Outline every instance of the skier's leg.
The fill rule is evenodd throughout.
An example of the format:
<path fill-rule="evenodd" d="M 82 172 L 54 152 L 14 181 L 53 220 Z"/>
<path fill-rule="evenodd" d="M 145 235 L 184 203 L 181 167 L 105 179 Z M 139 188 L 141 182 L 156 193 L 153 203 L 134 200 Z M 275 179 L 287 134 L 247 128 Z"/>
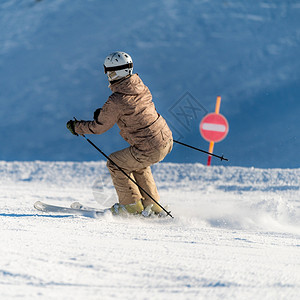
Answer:
<path fill-rule="evenodd" d="M 107 165 L 111 175 L 113 183 L 115 187 L 118 197 L 120 204 L 125 205 L 134 203 L 141 200 L 142 196 L 139 189 L 136 184 L 135 184 L 120 171 L 113 163 L 108 160 Z M 145 167 L 133 157 L 129 147 L 119 151 L 113 153 L 108 157 L 114 162 L 125 172 L 134 180 L 136 180 L 132 174 L 132 170 L 137 169 Z"/>
<path fill-rule="evenodd" d="M 137 183 L 145 190 L 158 202 L 159 202 L 159 196 L 157 188 L 152 174 L 150 166 L 147 167 L 139 170 L 133 171 L 133 175 L 136 180 Z M 143 198 L 142 202 L 145 209 L 148 205 L 153 204 L 152 210 L 159 213 L 162 209 L 156 204 L 151 199 L 146 193 L 141 190 L 140 189 L 141 195 L 142 193 Z"/>
<path fill-rule="evenodd" d="M 158 192 L 151 170 L 150 166 L 164 159 L 167 154 L 171 151 L 172 147 L 172 140 L 165 147 L 159 148 L 145 155 L 145 153 L 140 151 L 133 149 L 133 153 L 134 157 L 144 165 L 144 168 L 138 170 L 134 170 L 132 173 L 138 184 L 144 189 L 158 202 L 160 198 Z M 140 191 L 143 197 L 142 201 L 145 208 L 149 205 L 153 204 L 152 210 L 158 213 L 162 210 L 146 193 L 141 190 Z"/>

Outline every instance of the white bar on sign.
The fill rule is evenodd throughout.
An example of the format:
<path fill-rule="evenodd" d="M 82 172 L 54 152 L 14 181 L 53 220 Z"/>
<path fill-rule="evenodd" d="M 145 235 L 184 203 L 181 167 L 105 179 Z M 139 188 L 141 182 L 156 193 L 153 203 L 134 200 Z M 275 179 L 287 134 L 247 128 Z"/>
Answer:
<path fill-rule="evenodd" d="M 225 132 L 226 130 L 226 129 L 225 125 L 219 124 L 207 123 L 203 123 L 203 127 L 202 125 L 203 130 L 206 130 L 220 132 Z"/>

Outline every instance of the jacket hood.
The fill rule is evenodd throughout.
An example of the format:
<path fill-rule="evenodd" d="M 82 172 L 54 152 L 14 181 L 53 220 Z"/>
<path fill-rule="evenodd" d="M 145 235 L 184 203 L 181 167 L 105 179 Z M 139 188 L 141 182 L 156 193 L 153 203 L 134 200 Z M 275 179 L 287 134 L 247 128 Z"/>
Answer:
<path fill-rule="evenodd" d="M 145 87 L 144 83 L 142 81 L 138 75 L 139 74 L 134 74 L 129 77 L 119 81 L 111 85 L 109 85 L 109 87 L 112 91 L 113 92 L 117 92 L 123 94 L 133 95 L 140 94 L 144 91 Z"/>

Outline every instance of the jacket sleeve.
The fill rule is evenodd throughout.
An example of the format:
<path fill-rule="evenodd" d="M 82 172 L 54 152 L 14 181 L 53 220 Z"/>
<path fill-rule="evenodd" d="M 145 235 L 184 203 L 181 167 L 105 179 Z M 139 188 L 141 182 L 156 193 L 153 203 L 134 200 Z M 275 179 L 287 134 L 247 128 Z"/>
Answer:
<path fill-rule="evenodd" d="M 92 121 L 79 121 L 75 123 L 75 132 L 80 135 L 83 134 L 101 134 L 112 128 L 115 123 L 117 122 L 119 114 L 119 108 L 117 104 L 115 102 L 112 96 L 110 96 L 107 101 L 100 110 L 100 112 L 97 118 Z"/>

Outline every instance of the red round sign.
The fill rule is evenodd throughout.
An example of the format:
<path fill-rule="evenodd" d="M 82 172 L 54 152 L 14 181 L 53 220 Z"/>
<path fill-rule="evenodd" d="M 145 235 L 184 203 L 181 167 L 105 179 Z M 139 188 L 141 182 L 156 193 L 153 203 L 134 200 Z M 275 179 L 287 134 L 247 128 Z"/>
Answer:
<path fill-rule="evenodd" d="M 228 123 L 226 119 L 223 115 L 214 113 L 210 113 L 203 118 L 200 124 L 200 132 L 203 138 L 208 141 L 219 142 L 225 138 L 228 133 L 229 127 Z"/>

